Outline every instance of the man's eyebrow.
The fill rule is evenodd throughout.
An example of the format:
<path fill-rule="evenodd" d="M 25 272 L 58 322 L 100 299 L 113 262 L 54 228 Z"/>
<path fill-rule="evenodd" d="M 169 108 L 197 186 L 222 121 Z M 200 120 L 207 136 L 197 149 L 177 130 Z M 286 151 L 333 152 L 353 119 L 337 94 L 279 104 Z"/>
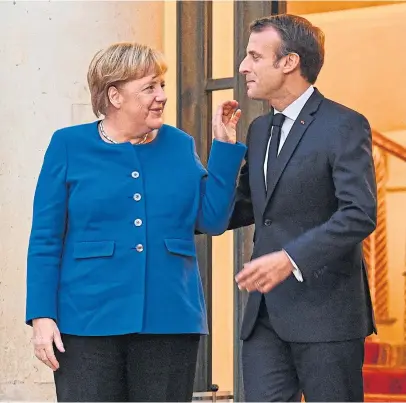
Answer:
<path fill-rule="evenodd" d="M 248 51 L 248 54 L 252 56 L 261 56 L 261 54 L 253 50 L 249 50 L 251 51 Z"/>

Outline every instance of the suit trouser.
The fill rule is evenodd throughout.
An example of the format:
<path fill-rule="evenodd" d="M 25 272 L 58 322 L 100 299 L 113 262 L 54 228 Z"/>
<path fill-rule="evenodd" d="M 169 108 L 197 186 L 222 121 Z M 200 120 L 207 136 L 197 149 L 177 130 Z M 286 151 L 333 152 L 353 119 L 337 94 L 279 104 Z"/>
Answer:
<path fill-rule="evenodd" d="M 191 401 L 192 397 L 199 341 L 200 335 L 141 335 L 133 334 L 121 336 L 87 337 L 64 335 L 62 337 L 66 353 L 55 352 L 61 368 L 54 375 L 58 401 L 68 401 L 72 402 L 85 401 L 121 402 L 126 401 Z"/>
<path fill-rule="evenodd" d="M 243 375 L 246 401 L 265 402 L 280 401 L 299 401 L 303 392 L 306 402 L 340 402 L 351 401 L 360 402 L 364 401 L 362 368 L 364 357 L 364 339 L 359 339 L 335 342 L 300 343 L 283 341 L 276 333 L 270 323 L 264 298 L 262 298 L 261 306 L 254 330 L 248 339 L 243 342 L 242 360 L 243 364 Z"/>

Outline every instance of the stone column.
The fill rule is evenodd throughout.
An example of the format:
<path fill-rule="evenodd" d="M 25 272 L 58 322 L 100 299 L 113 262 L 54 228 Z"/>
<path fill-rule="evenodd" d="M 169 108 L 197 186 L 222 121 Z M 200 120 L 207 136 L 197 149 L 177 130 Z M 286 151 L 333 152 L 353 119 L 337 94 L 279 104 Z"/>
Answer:
<path fill-rule="evenodd" d="M 53 1 L 45 2 L 0 2 L 0 68 L 1 86 L 0 109 L 0 317 L 0 400 L 55 400 L 52 372 L 34 358 L 30 340 L 32 330 L 24 324 L 25 308 L 25 277 L 27 244 L 31 222 L 33 193 L 45 149 L 54 130 L 61 127 L 95 119 L 91 112 L 89 95 L 86 79 L 87 67 L 94 53 L 101 48 L 118 41 L 137 41 L 162 49 L 164 24 L 164 2 L 103 2 L 85 1 L 63 2 Z"/>

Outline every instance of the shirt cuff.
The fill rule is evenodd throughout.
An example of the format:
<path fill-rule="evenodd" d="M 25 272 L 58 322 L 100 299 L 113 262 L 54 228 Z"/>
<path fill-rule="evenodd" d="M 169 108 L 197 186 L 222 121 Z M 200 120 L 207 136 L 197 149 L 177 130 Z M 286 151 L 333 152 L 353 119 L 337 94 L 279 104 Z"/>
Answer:
<path fill-rule="evenodd" d="M 301 272 L 294 261 L 293 260 L 285 250 L 284 251 L 285 253 L 289 259 L 293 266 L 293 270 L 292 270 L 295 277 L 299 282 L 303 282 L 303 276 Z"/>

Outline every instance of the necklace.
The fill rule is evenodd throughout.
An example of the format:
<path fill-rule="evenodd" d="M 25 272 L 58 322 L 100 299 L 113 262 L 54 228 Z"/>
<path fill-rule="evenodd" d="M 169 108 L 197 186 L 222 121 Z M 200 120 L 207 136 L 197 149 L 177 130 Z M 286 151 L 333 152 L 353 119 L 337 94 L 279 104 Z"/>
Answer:
<path fill-rule="evenodd" d="M 108 141 L 114 144 L 118 144 L 119 143 L 108 136 L 104 129 L 103 121 L 100 121 L 99 128 L 100 134 Z M 148 137 L 149 133 L 146 133 L 142 140 L 139 142 L 134 144 L 138 145 L 143 144 L 146 142 L 146 141 Z"/>

